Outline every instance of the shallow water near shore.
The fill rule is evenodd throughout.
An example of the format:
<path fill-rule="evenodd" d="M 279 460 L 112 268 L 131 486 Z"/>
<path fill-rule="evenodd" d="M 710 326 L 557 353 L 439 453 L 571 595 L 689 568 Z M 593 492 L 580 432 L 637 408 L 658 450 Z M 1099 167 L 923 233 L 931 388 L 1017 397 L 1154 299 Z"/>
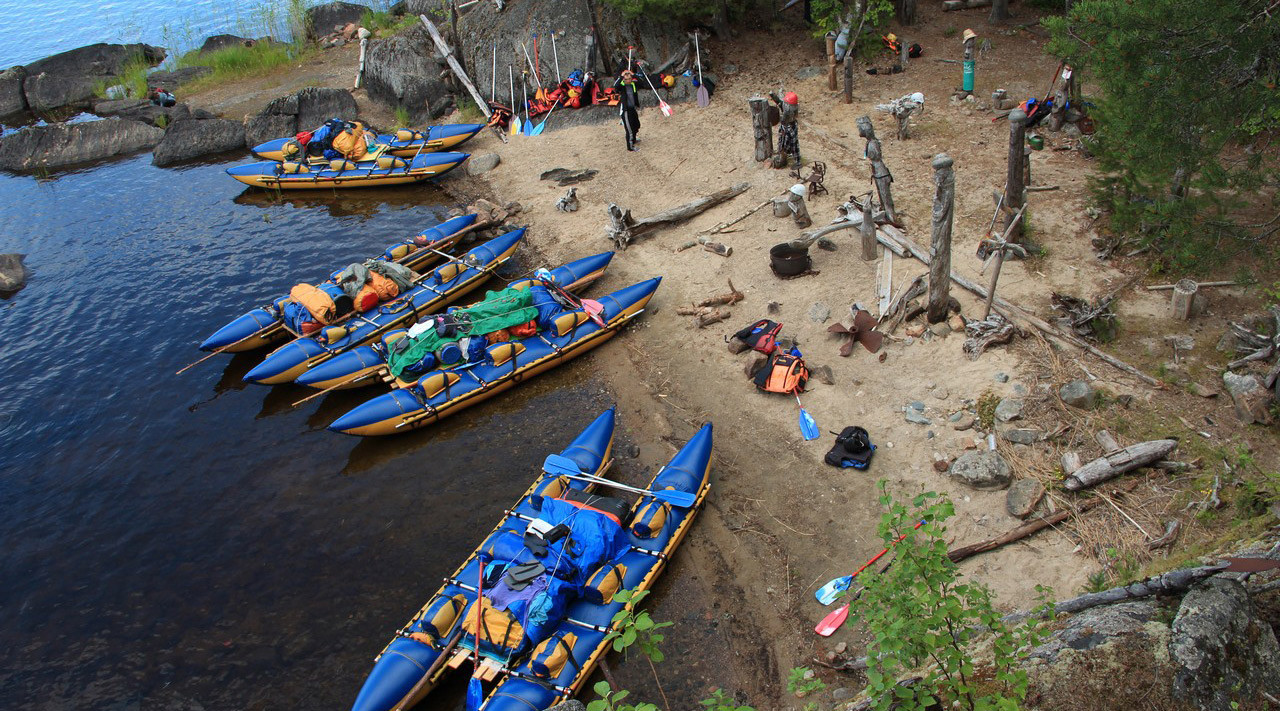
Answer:
<path fill-rule="evenodd" d="M 0 537 L 7 551 L 0 564 L 0 695 L 8 709 L 281 708 L 304 700 L 318 708 L 346 708 L 357 692 L 373 657 L 529 484 L 542 457 L 561 448 L 610 402 L 585 357 L 428 430 L 375 440 L 342 437 L 323 428 L 375 390 L 338 392 L 294 408 L 306 388 L 246 386 L 240 379 L 261 355 L 218 356 L 177 377 L 173 372 L 202 355 L 194 345 L 219 325 L 303 279 L 311 281 L 440 220 L 448 199 L 436 186 L 291 196 L 249 193 L 222 173 L 228 162 L 160 171 L 143 156 L 38 180 L 0 175 L 0 252 L 24 251 L 33 278 L 23 290 L 0 304 Z M 528 256 L 509 275 L 529 269 Z"/>

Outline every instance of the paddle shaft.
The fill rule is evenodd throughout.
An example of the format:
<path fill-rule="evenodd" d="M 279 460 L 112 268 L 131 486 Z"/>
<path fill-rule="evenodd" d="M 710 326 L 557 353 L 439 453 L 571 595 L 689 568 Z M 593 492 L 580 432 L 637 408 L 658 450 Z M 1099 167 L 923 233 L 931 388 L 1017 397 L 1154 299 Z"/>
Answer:
<path fill-rule="evenodd" d="M 673 490 L 663 491 L 658 491 L 629 486 L 618 482 L 586 474 L 560 473 L 570 479 L 576 479 L 593 483 L 600 484 L 624 491 L 650 496 L 677 506 L 688 507 L 696 503 L 697 496 L 689 492 L 682 492 Z"/>
<path fill-rule="evenodd" d="M 327 393 L 346 385 L 355 383 L 373 376 L 377 374 L 376 371 L 342 381 L 332 386 L 323 389 L 318 392 L 313 394 L 293 403 L 295 407 L 303 403 L 319 397 Z"/>
<path fill-rule="evenodd" d="M 257 336 L 264 335 L 264 328 L 260 330 L 231 343 L 214 350 L 208 355 L 184 367 L 175 373 L 176 376 L 195 366 L 208 360 L 221 353 L 225 352 L 229 349 L 249 339 Z M 278 322 L 267 327 L 269 329 L 280 326 Z"/>
<path fill-rule="evenodd" d="M 491 97 L 490 102 L 492 103 L 496 101 L 496 42 L 492 42 L 492 56 L 491 79 Z"/>
<path fill-rule="evenodd" d="M 891 546 L 896 544 L 905 538 L 908 534 L 904 533 L 894 540 L 890 547 L 886 547 L 855 571 L 848 577 L 850 585 L 859 574 L 872 565 L 873 565 L 889 551 Z M 924 525 L 925 522 L 922 518 L 913 528 L 913 530 L 917 529 Z M 830 585 L 843 578 L 837 578 L 827 584 Z"/>
<path fill-rule="evenodd" d="M 558 53 L 556 43 L 556 32 L 552 32 L 551 36 L 553 48 L 553 55 L 556 74 L 556 82 L 559 83 L 561 79 L 561 75 L 558 60 Z"/>

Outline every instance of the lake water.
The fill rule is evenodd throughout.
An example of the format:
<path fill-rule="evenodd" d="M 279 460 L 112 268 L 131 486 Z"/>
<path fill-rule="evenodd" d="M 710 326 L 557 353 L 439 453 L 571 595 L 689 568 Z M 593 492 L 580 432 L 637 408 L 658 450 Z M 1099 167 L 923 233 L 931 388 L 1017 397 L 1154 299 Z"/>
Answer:
<path fill-rule="evenodd" d="M 24 289 L 0 305 L 0 541 L 0 698 L 5 709 L 245 708 L 347 708 L 374 655 L 526 487 L 544 455 L 560 449 L 608 403 L 591 377 L 588 356 L 436 427 L 392 438 L 362 440 L 330 433 L 323 427 L 374 391 L 339 392 L 294 408 L 305 388 L 246 386 L 240 378 L 262 355 L 220 356 L 177 377 L 174 371 L 200 356 L 193 344 L 243 310 L 438 221 L 446 199 L 435 186 L 320 195 L 277 202 L 266 193 L 248 192 L 222 173 L 228 163 L 156 170 L 145 155 L 44 180 L 0 174 L 0 252 L 23 251 L 34 276 Z"/>
<path fill-rule="evenodd" d="M 145 43 L 167 47 L 171 54 L 199 46 L 207 36 L 226 32 L 254 38 L 267 34 L 280 38 L 288 38 L 288 0 L 102 0 L 92 2 L 78 2 L 62 0 L 0 0 L 0 36 L 7 39 L 0 46 L 0 69 L 37 60 L 50 55 L 96 42 Z M 364 0 L 359 3 L 382 11 L 392 3 L 388 0 Z M 310 0 L 301 0 L 303 5 L 319 4 Z"/>

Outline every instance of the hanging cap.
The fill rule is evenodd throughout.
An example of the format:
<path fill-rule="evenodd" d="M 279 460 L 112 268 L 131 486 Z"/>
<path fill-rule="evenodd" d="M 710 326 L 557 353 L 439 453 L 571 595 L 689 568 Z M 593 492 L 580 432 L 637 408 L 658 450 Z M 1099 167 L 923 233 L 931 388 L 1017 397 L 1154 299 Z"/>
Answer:
<path fill-rule="evenodd" d="M 802 197 L 806 196 L 806 187 L 802 184 L 795 184 L 788 190 L 793 194 Z"/>
<path fill-rule="evenodd" d="M 963 34 L 963 41 L 967 42 L 969 40 L 977 37 L 977 34 L 971 29 L 967 28 Z"/>
<path fill-rule="evenodd" d="M 791 105 L 798 105 L 798 95 L 794 92 L 787 92 L 784 96 L 784 102 Z"/>

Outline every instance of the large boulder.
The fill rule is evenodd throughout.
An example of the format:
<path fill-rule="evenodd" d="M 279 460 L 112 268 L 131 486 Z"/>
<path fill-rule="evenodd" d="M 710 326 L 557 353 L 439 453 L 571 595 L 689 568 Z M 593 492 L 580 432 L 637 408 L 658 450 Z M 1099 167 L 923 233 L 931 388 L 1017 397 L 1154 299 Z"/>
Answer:
<path fill-rule="evenodd" d="M 12 293 L 22 288 L 26 284 L 27 274 L 23 261 L 25 255 L 9 253 L 10 254 L 0 254 L 0 293 Z"/>
<path fill-rule="evenodd" d="M 406 34 L 370 41 L 366 58 L 364 85 L 371 99 L 396 107 L 402 107 L 408 111 L 411 124 L 437 118 L 450 108 L 452 101 L 448 88 L 440 78 L 445 64 L 434 54 L 434 43 L 420 23 Z"/>
<path fill-rule="evenodd" d="M 250 47 L 257 43 L 255 40 L 230 34 L 220 34 L 207 37 L 199 50 L 200 53 L 214 52 L 231 47 Z"/>
<path fill-rule="evenodd" d="M 335 28 L 351 23 L 359 24 L 365 13 L 371 11 L 368 6 L 345 2 L 330 2 L 309 8 L 306 12 L 308 38 L 313 39 L 333 32 Z"/>
<path fill-rule="evenodd" d="M 205 120 L 189 119 L 175 122 L 168 127 L 163 138 L 153 151 L 153 165 L 164 166 L 205 155 L 242 149 L 245 145 L 245 135 L 243 127 L 240 123 L 222 119 L 211 119 Z"/>
<path fill-rule="evenodd" d="M 0 138 L 0 169 L 15 171 L 28 171 L 38 168 L 50 168 L 91 161 L 135 152 L 153 147 L 163 138 L 164 130 L 141 122 L 113 118 L 104 120 L 69 124 L 61 123 L 26 128 Z"/>
<path fill-rule="evenodd" d="M 103 83 L 103 78 L 89 75 L 61 75 L 43 73 L 27 76 L 23 83 L 24 94 L 30 110 L 38 112 L 51 110 L 69 106 L 86 107 L 96 94 L 97 89 Z"/>
<path fill-rule="evenodd" d="M 130 120 L 139 121 L 163 128 L 175 122 L 192 118 L 192 111 L 188 105 L 180 103 L 170 107 L 159 106 L 147 100 L 133 99 L 99 101 L 93 104 L 92 112 L 100 117 L 115 116 Z"/>
<path fill-rule="evenodd" d="M 23 87 L 26 72 L 25 67 L 15 66 L 0 73 L 0 117 L 25 111 L 27 107 Z"/>
<path fill-rule="evenodd" d="M 172 93 L 181 85 L 212 73 L 212 68 L 204 66 L 193 66 L 169 71 L 156 71 L 147 75 L 147 84 L 151 87 L 161 88 Z"/>
<path fill-rule="evenodd" d="M 108 77 L 119 76 L 130 62 L 140 59 L 146 62 L 148 66 L 156 66 L 165 59 L 166 53 L 163 48 L 142 44 L 110 44 L 101 43 L 82 47 L 57 54 L 26 65 L 27 73 L 32 76 L 44 73 L 56 76 L 85 76 Z"/>
<path fill-rule="evenodd" d="M 996 451 L 968 451 L 958 457 L 948 470 L 948 474 L 954 479 L 975 489 L 984 490 L 999 490 L 1008 487 L 1012 480 L 1012 469 L 1005 459 Z"/>
<path fill-rule="evenodd" d="M 258 114 L 247 119 L 244 126 L 245 143 L 251 147 L 266 141 L 292 135 L 302 130 L 310 130 L 319 126 L 329 119 L 334 117 L 353 120 L 357 117 L 357 106 L 354 98 L 349 91 L 343 89 L 310 87 L 288 96 L 279 98 L 271 102 Z"/>
<path fill-rule="evenodd" d="M 1237 581 L 1214 577 L 1195 587 L 1184 596 L 1172 626 L 1169 654 L 1176 667 L 1173 693 L 1192 707 L 1214 711 L 1230 711 L 1243 702 L 1259 699 L 1264 691 L 1274 696 L 1280 695 L 1280 645 L 1271 626 L 1260 619 L 1244 587 Z"/>

